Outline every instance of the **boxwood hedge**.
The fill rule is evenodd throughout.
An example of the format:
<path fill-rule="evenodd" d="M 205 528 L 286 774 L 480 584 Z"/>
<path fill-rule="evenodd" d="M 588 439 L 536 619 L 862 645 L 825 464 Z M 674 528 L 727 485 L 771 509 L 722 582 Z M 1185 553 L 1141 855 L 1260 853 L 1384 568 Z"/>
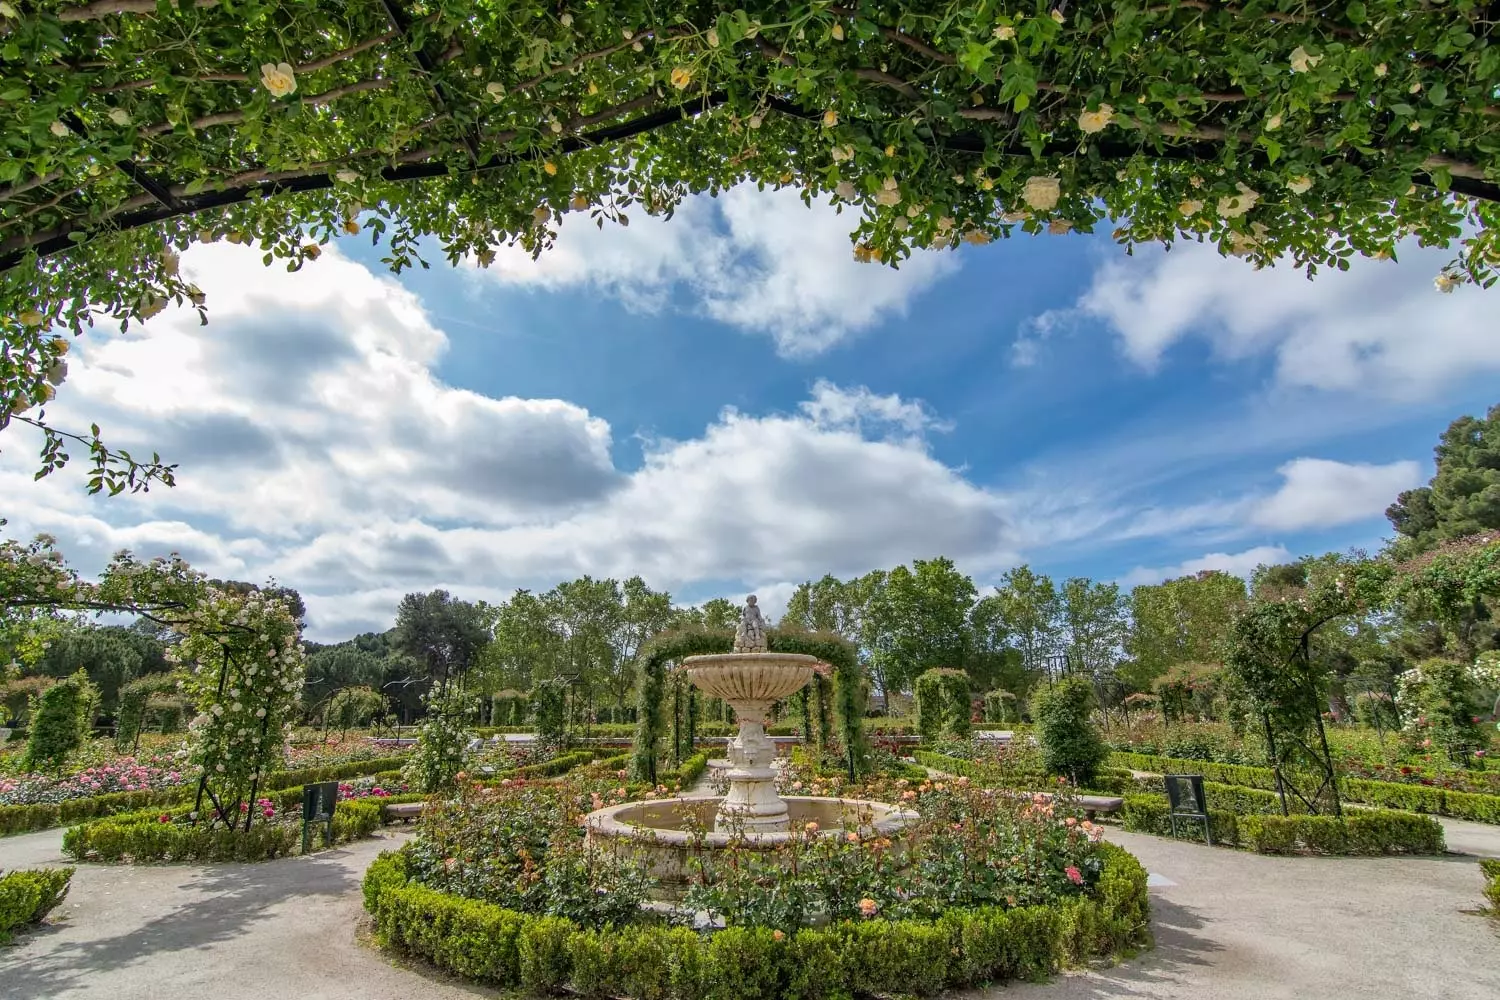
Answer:
<path fill-rule="evenodd" d="M 403 854 L 385 851 L 370 867 L 363 882 L 364 899 L 383 943 L 445 970 L 486 984 L 538 994 L 572 993 L 587 997 L 627 997 L 647 1000 L 803 1000 L 854 995 L 930 994 L 1005 980 L 1042 978 L 1063 967 L 1130 953 L 1150 943 L 1146 870 L 1129 853 L 1105 844 L 1103 874 L 1092 895 L 1051 906 L 954 910 L 935 921 L 872 921 L 838 924 L 784 935 L 762 928 L 728 928 L 704 935 L 688 929 L 660 926 L 590 929 L 561 918 L 524 914 L 487 903 L 438 892 L 408 880 Z"/>

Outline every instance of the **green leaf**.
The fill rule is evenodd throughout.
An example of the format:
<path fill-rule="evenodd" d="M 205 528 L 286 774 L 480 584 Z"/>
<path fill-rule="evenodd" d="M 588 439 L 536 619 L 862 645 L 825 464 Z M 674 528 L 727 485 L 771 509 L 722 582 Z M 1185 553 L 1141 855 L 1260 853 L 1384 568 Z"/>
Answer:
<path fill-rule="evenodd" d="M 22 100 L 29 96 L 29 91 L 24 87 L 14 87 L 0 93 L 0 100 L 9 101 L 17 101 Z"/>
<path fill-rule="evenodd" d="M 1274 164 L 1280 156 L 1282 151 L 1282 146 L 1278 141 L 1262 136 L 1260 140 L 1266 151 L 1269 162 Z"/>
<path fill-rule="evenodd" d="M 1025 111 L 1030 105 L 1031 99 L 1030 94 L 1022 93 L 1016 96 L 1013 103 L 1014 110 L 1017 112 Z"/>
<path fill-rule="evenodd" d="M 1346 15 L 1350 22 L 1356 24 L 1362 24 L 1367 18 L 1367 12 L 1366 5 L 1358 0 L 1355 0 L 1346 7 Z"/>

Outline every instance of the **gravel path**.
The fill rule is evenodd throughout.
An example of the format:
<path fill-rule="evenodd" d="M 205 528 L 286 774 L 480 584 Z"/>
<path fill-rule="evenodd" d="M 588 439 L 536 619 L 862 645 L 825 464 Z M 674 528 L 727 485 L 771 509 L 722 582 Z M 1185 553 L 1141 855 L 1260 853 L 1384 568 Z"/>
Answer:
<path fill-rule="evenodd" d="M 1151 872 L 1157 948 L 1133 962 L 1097 973 L 1066 976 L 1051 984 L 987 990 L 986 997 L 1044 1000 L 1096 1000 L 1108 997 L 1197 1000 L 1318 1000 L 1322 998 L 1486 1000 L 1500 995 L 1500 933 L 1480 914 L 1482 884 L 1474 858 L 1402 859 L 1273 858 L 1113 831 L 1109 836 L 1139 856 Z M 398 845 L 407 834 L 398 829 L 340 850 L 263 864 L 202 866 L 79 866 L 69 898 L 50 924 L 0 950 L 0 996 L 8 1000 L 140 1000 L 241 991 L 283 1000 L 444 1000 L 497 994 L 425 972 L 405 969 L 358 940 L 360 876 L 378 851 Z M 62 863 L 60 830 L 0 839 L 0 869 Z M 1450 828 L 1450 843 L 1500 855 L 1500 828 L 1465 824 Z"/>

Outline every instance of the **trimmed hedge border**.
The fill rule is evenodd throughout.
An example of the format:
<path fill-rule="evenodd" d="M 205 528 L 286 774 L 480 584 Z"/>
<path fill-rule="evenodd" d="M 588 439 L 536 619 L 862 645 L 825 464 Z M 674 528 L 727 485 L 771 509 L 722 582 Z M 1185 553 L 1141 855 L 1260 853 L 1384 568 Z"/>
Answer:
<path fill-rule="evenodd" d="M 562 918 L 531 915 L 436 891 L 408 881 L 403 854 L 383 852 L 369 867 L 362 885 L 366 909 L 373 915 L 381 942 L 465 978 L 537 995 L 568 992 L 591 998 L 624 997 L 650 1000 L 815 1000 L 855 995 L 932 994 L 1011 979 L 1035 980 L 1094 959 L 1130 954 L 1151 943 L 1145 868 L 1125 850 L 1103 844 L 1104 869 L 1094 897 L 1074 899 L 1060 905 L 1005 909 L 989 907 L 952 911 L 935 920 L 849 922 L 782 935 L 765 928 L 730 928 L 704 935 L 689 929 L 658 926 L 588 929 Z"/>
<path fill-rule="evenodd" d="M 1214 844 L 1239 847 L 1263 854 L 1385 855 L 1390 854 L 1441 854 L 1446 849 L 1442 825 L 1429 816 L 1390 810 L 1361 810 L 1348 812 L 1342 819 L 1332 816 L 1247 814 L 1214 807 L 1210 796 L 1209 823 Z M 1121 814 L 1124 830 L 1171 837 L 1168 799 L 1163 795 L 1127 794 Z M 1191 820 L 1179 825 L 1179 839 L 1200 839 L 1201 825 Z"/>
<path fill-rule="evenodd" d="M 967 759 L 957 758 L 918 749 L 912 756 L 920 765 L 944 772 L 967 777 L 972 780 L 1004 787 L 1033 790 L 1049 789 L 1056 786 L 1058 779 L 1043 774 L 1012 776 L 1006 776 L 997 769 Z M 1089 789 L 1081 790 L 1085 794 L 1121 795 L 1131 790 L 1132 780 L 1128 771 L 1106 767 L 1096 776 Z"/>
<path fill-rule="evenodd" d="M 40 923 L 67 895 L 74 869 L 70 867 L 12 871 L 0 877 L 0 945 L 9 942 L 17 930 Z"/>
<path fill-rule="evenodd" d="M 136 810 L 173 807 L 193 799 L 197 786 L 189 784 L 165 789 L 129 792 L 118 792 L 55 803 L 0 806 L 0 836 L 31 832 Z M 265 789 L 268 797 L 281 801 L 270 793 L 297 787 L 296 801 L 300 803 L 300 787 L 305 783 L 375 775 L 381 776 L 404 763 L 406 756 L 371 759 L 339 765 L 274 772 L 266 779 Z"/>
<path fill-rule="evenodd" d="M 1491 904 L 1490 916 L 1500 920 L 1500 859 L 1489 858 L 1480 860 L 1479 864 L 1486 883 L 1484 894 Z"/>
<path fill-rule="evenodd" d="M 1500 796 L 1452 791 L 1430 786 L 1354 778 L 1340 778 L 1340 788 L 1347 801 L 1384 808 L 1438 815 L 1484 823 L 1500 824 Z M 1131 768 L 1144 771 L 1199 774 L 1214 781 L 1275 792 L 1274 771 L 1270 768 L 1220 764 L 1209 762 L 1120 752 L 1111 755 L 1111 760 Z"/>
<path fill-rule="evenodd" d="M 63 851 L 76 861 L 116 862 L 257 861 L 296 854 L 301 834 L 300 825 L 261 823 L 248 830 L 204 829 L 175 822 L 161 823 L 162 812 L 144 811 L 95 820 L 69 828 L 63 838 Z M 332 838 L 326 847 L 369 836 L 382 824 L 384 801 L 375 797 L 340 801 L 334 813 Z"/>

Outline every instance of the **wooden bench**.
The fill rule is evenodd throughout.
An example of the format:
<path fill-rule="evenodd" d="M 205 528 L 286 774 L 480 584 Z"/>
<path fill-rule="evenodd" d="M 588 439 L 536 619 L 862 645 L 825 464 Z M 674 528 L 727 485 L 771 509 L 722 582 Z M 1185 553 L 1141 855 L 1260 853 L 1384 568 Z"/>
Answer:
<path fill-rule="evenodd" d="M 385 805 L 383 809 L 384 819 L 388 822 L 399 819 L 406 823 L 420 816 L 426 803 L 420 802 L 394 803 Z"/>

